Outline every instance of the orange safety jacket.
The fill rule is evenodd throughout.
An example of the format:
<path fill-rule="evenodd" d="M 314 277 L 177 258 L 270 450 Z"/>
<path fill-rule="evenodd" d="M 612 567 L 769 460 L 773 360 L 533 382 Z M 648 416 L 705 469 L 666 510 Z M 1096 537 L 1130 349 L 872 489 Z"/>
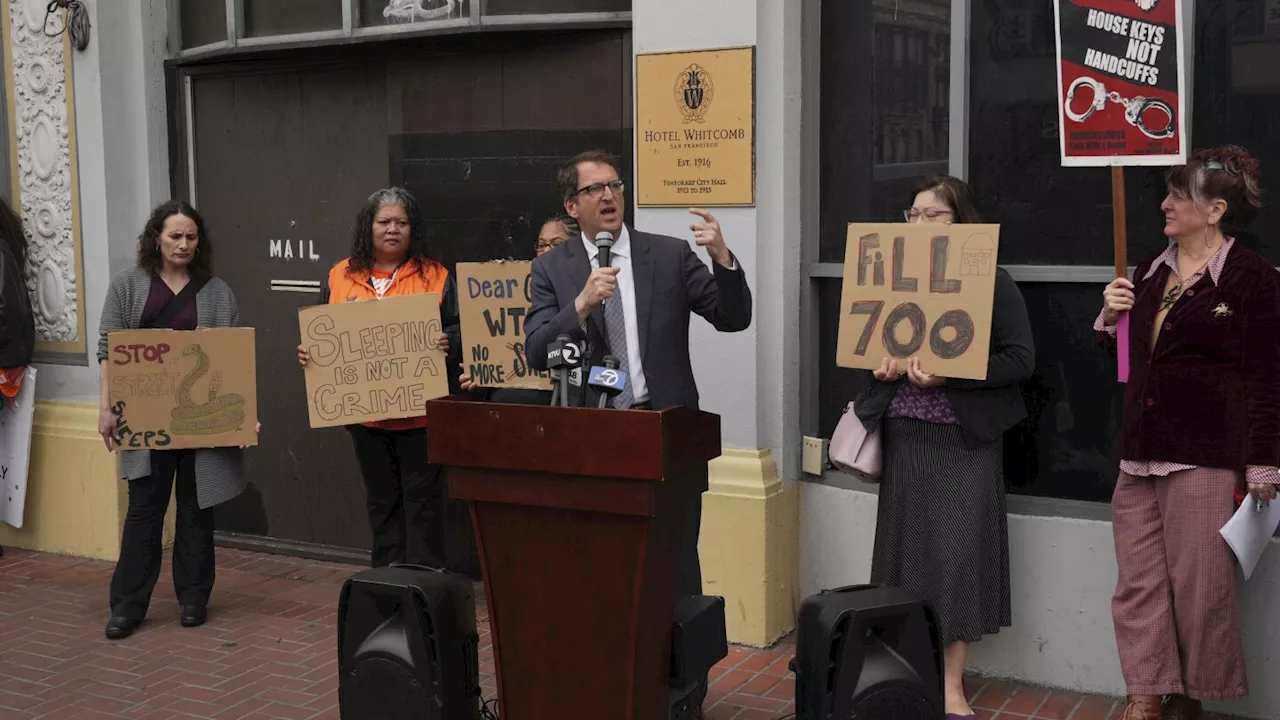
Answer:
<path fill-rule="evenodd" d="M 20 366 L 11 368 L 0 368 L 0 411 L 4 405 L 12 406 L 21 388 L 25 375 L 26 366 Z"/>
<path fill-rule="evenodd" d="M 373 268 L 372 272 L 348 271 L 350 261 L 349 257 L 337 263 L 331 270 L 321 294 L 320 304 L 327 304 L 380 299 L 374 287 L 374 279 L 391 282 L 382 298 L 426 293 L 437 293 L 440 301 L 440 313 L 443 330 L 450 340 L 446 371 L 452 390 L 460 373 L 461 346 L 459 305 L 455 278 L 443 265 L 434 261 L 419 267 L 418 261 L 408 261 L 392 273 Z M 405 430 L 423 428 L 427 425 L 424 416 L 363 423 L 367 426 L 387 430 Z"/>

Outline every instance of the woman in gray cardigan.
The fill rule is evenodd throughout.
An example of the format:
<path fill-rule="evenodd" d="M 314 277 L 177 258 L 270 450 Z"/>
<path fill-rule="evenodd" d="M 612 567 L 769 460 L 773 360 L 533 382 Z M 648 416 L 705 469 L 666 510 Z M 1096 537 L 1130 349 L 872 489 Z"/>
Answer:
<path fill-rule="evenodd" d="M 110 618 L 104 634 L 113 640 L 128 637 L 144 619 L 161 568 L 163 522 L 176 477 L 177 521 L 172 565 L 175 588 L 181 608 L 180 621 L 185 628 L 203 625 L 214 580 L 213 507 L 240 494 L 246 486 L 241 448 L 210 448 L 190 450 L 118 450 L 120 475 L 128 481 L 129 503 L 123 530 L 120 555 L 110 587 Z M 120 421 L 110 402 L 107 378 L 108 332 L 121 329 L 160 328 L 179 330 L 240 326 L 237 301 L 227 284 L 211 274 L 212 248 L 200 215 L 186 202 L 169 201 L 156 208 L 139 238 L 137 265 L 113 277 L 103 308 L 97 356 L 100 363 L 100 432 L 109 451 L 122 443 Z"/>

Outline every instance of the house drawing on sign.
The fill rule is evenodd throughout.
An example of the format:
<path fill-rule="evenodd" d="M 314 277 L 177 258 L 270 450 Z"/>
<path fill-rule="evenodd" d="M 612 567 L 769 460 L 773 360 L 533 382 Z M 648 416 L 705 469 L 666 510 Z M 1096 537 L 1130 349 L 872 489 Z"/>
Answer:
<path fill-rule="evenodd" d="M 961 251 L 961 262 L 960 275 L 985 277 L 993 274 L 996 257 L 996 244 L 990 235 L 984 233 L 971 236 L 965 243 Z"/>
<path fill-rule="evenodd" d="M 410 22 L 446 18 L 452 14 L 460 0 L 445 0 L 445 4 L 439 7 L 429 9 L 424 7 L 424 2 L 430 2 L 430 0 L 389 0 L 383 11 L 384 17 L 391 19 L 402 20 Z"/>

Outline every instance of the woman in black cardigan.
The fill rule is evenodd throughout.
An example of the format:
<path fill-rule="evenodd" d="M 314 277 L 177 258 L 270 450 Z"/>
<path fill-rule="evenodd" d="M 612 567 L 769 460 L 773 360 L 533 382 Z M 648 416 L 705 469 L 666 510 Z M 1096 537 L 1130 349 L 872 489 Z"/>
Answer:
<path fill-rule="evenodd" d="M 986 380 L 944 378 L 922 373 L 918 359 L 899 361 L 885 358 L 867 388 L 854 400 L 857 414 L 869 431 L 881 425 L 883 461 L 871 582 L 904 588 L 930 602 L 936 614 L 945 657 L 945 704 L 948 719 L 973 717 L 962 686 L 968 645 L 1011 623 L 1007 528 L 1001 437 L 1027 415 L 1018 383 L 1030 377 L 1034 368 L 1033 342 L 1025 304 L 1015 282 L 1005 270 L 997 268 L 988 369 Z M 979 223 L 971 188 L 962 181 L 945 175 L 928 178 L 917 188 L 911 208 L 904 213 L 909 222 Z"/>

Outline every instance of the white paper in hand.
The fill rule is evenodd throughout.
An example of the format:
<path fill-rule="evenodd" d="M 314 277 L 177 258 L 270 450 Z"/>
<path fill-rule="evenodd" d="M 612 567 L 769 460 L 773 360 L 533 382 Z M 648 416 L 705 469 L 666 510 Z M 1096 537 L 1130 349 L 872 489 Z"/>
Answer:
<path fill-rule="evenodd" d="M 33 426 L 35 399 L 36 367 L 28 367 L 20 390 L 15 400 L 13 408 L 0 408 L 0 521 L 19 529 L 23 527 L 23 522 Z M 8 404 L 6 398 L 0 395 L 0 403 Z"/>
<path fill-rule="evenodd" d="M 1239 562 L 1246 580 L 1250 577 L 1280 523 L 1280 499 L 1265 505 L 1259 510 L 1255 498 L 1251 495 L 1245 498 L 1240 507 L 1230 520 L 1220 529 L 1220 533 L 1234 552 Z"/>

